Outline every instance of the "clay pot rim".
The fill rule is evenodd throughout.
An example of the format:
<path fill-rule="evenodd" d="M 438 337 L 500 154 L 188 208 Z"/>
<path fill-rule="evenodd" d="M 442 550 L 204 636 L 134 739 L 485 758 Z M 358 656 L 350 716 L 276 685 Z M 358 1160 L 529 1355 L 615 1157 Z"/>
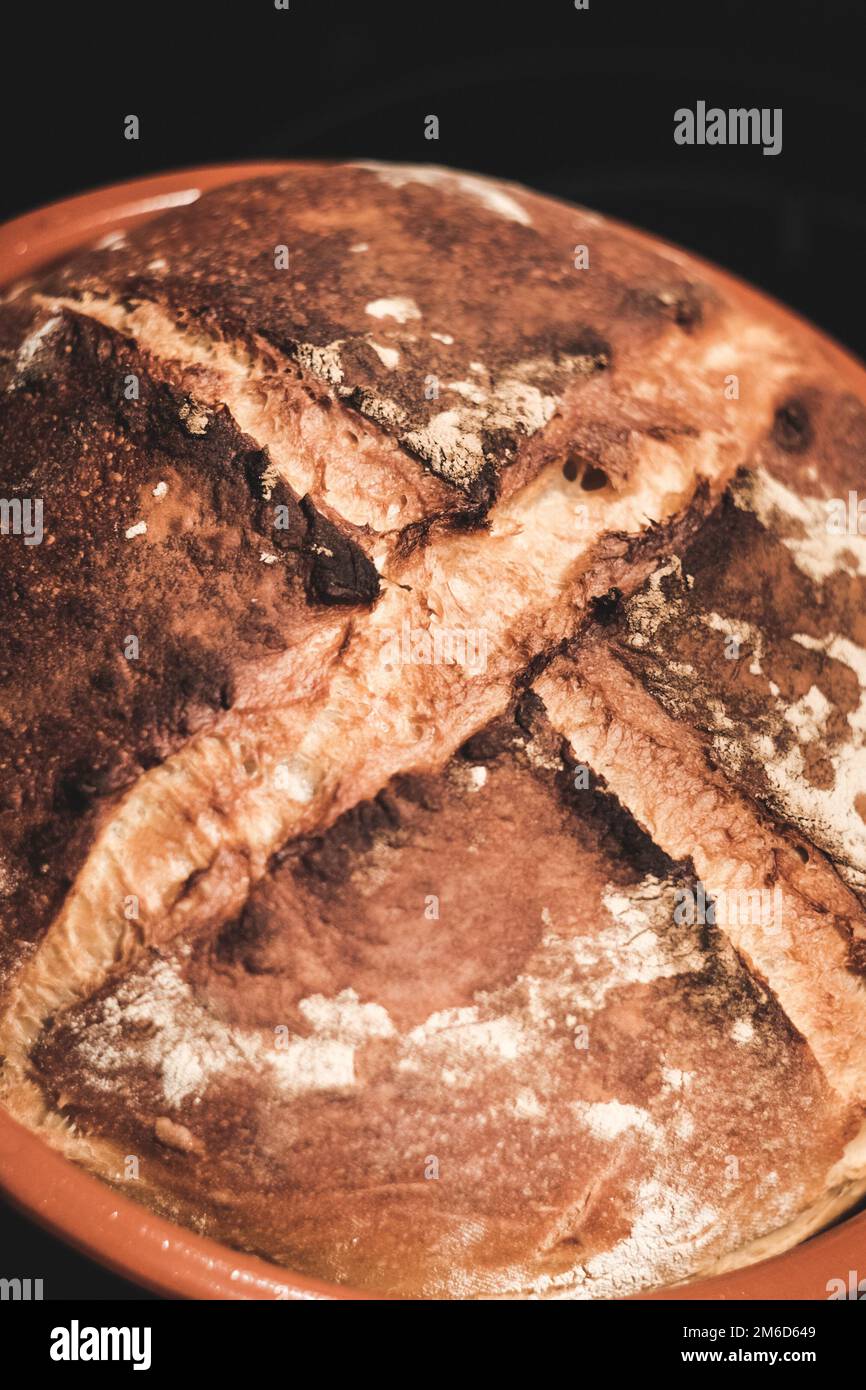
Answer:
<path fill-rule="evenodd" d="M 154 1214 L 72 1163 L 0 1108 L 0 1187 L 13 1205 L 57 1237 L 117 1273 L 169 1298 L 237 1300 L 372 1300 L 388 1296 L 331 1284 L 288 1271 L 251 1254 L 241 1253 Z M 294 161 L 203 166 L 114 184 L 40 208 L 0 226 L 0 287 L 6 287 L 111 231 L 132 226 L 168 208 L 191 202 L 202 192 L 237 180 L 291 170 Z M 655 1300 L 743 1299 L 827 1299 L 827 1279 L 847 1277 L 866 1253 L 866 1210 L 780 1255 L 737 1271 L 640 1295 Z M 607 219 L 610 224 L 646 245 L 664 249 L 756 313 L 790 327 L 797 325 L 819 339 L 846 379 L 866 398 L 866 370 L 853 356 L 805 320 L 731 274 L 638 229 Z"/>

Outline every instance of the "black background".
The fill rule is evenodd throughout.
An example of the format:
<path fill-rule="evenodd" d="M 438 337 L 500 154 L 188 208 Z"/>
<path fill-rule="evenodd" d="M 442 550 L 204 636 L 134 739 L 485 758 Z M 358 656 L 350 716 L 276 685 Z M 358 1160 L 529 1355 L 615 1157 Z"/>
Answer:
<path fill-rule="evenodd" d="M 7 32 L 0 86 L 3 161 L 0 219 L 87 188 L 172 168 L 256 158 L 376 158 L 439 163 L 500 175 L 608 212 L 694 249 L 766 288 L 866 357 L 861 261 L 866 245 L 866 88 L 862 76 L 862 1 L 690 0 L 590 0 L 589 11 L 575 11 L 573 0 L 526 0 L 519 5 L 431 0 L 392 7 L 372 0 L 333 5 L 324 0 L 290 0 L 289 11 L 277 11 L 272 0 L 199 1 L 185 4 L 37 5 L 15 11 L 15 32 Z M 125 1297 L 136 1292 L 0 1208 L 0 1272 L 44 1277 L 46 1297 Z M 714 106 L 783 108 L 783 150 L 774 158 L 758 147 L 679 147 L 673 142 L 673 112 L 701 99 Z M 124 140 L 124 116 L 139 115 L 141 139 Z M 439 116 L 440 140 L 424 139 L 425 116 Z"/>
<path fill-rule="evenodd" d="M 272 0 L 146 2 L 102 8 L 89 4 L 31 5 L 28 31 L 8 48 L 0 96 L 5 155 L 0 201 L 1 217 L 95 186 L 169 168 L 252 158 L 374 158 L 437 162 L 508 177 L 622 217 L 705 254 L 774 293 L 866 356 L 859 269 L 866 235 L 863 177 L 866 145 L 866 84 L 862 81 L 864 0 L 590 0 L 589 11 L 577 12 L 573 0 L 523 0 L 522 4 L 411 0 L 392 7 L 379 0 L 290 0 L 289 11 L 276 11 Z M 766 158 L 759 147 L 681 147 L 673 143 L 673 111 L 702 99 L 716 106 L 783 107 L 783 153 Z M 124 140 L 123 117 L 140 116 L 141 140 Z M 440 140 L 424 140 L 424 116 L 439 116 Z"/>

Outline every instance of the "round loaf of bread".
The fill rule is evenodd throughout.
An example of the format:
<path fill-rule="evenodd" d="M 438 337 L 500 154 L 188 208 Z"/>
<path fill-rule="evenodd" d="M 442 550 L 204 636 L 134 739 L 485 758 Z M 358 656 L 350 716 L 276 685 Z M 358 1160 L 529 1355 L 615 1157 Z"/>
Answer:
<path fill-rule="evenodd" d="M 866 380 L 820 335 L 689 257 L 591 213 L 500 183 L 432 166 L 309 165 L 224 187 L 75 256 L 0 301 L 0 1099 L 13 1115 L 102 1179 L 195 1230 L 332 1283 L 410 1297 L 622 1297 L 784 1251 L 853 1205 L 866 1188 L 866 504 Z"/>

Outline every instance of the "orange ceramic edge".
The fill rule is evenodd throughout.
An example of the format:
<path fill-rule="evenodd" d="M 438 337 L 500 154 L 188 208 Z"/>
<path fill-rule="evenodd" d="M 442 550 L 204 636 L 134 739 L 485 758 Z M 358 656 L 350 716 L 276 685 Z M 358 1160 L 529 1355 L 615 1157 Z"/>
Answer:
<path fill-rule="evenodd" d="M 70 1162 L 0 1108 L 0 1186 L 13 1204 L 49 1231 L 116 1272 L 165 1297 L 231 1300 L 371 1300 L 381 1296 L 302 1277 L 250 1254 L 238 1252 L 158 1216 Z M 192 201 L 201 192 L 234 181 L 291 169 L 289 161 L 205 166 L 108 186 L 32 211 L 0 227 L 0 288 L 25 278 L 35 270 L 119 227 L 129 227 L 165 209 Z M 650 1300 L 826 1299 L 828 1278 L 843 1278 L 866 1262 L 866 1215 L 865 1211 L 784 1254 L 734 1272 L 638 1296 Z M 709 281 L 735 294 L 764 316 L 797 324 L 819 339 L 845 375 L 852 376 L 866 395 L 866 371 L 845 349 L 769 296 L 693 255 L 635 228 L 606 219 L 634 238 L 700 266 Z"/>

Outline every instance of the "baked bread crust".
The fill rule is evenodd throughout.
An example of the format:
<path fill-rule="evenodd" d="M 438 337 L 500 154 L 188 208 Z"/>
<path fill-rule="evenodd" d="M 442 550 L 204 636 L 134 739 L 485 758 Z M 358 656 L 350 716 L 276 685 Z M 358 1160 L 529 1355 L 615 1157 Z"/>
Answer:
<path fill-rule="evenodd" d="M 859 486 L 866 415 L 818 338 L 762 318 L 682 253 L 656 249 L 598 217 L 513 187 L 426 167 L 312 166 L 223 189 L 61 266 L 0 305 L 0 463 L 5 494 L 46 496 L 46 545 L 25 547 L 4 536 L 1 760 L 9 787 L 0 810 L 3 1098 L 9 1108 L 72 1156 L 194 1227 L 323 1277 L 411 1295 L 614 1297 L 784 1248 L 849 1205 L 863 1188 L 864 885 L 862 592 L 866 543 L 818 526 L 826 500 Z M 776 892 L 772 915 L 682 923 L 677 906 L 716 893 Z M 746 658 L 727 661 L 720 646 L 733 636 Z"/>

